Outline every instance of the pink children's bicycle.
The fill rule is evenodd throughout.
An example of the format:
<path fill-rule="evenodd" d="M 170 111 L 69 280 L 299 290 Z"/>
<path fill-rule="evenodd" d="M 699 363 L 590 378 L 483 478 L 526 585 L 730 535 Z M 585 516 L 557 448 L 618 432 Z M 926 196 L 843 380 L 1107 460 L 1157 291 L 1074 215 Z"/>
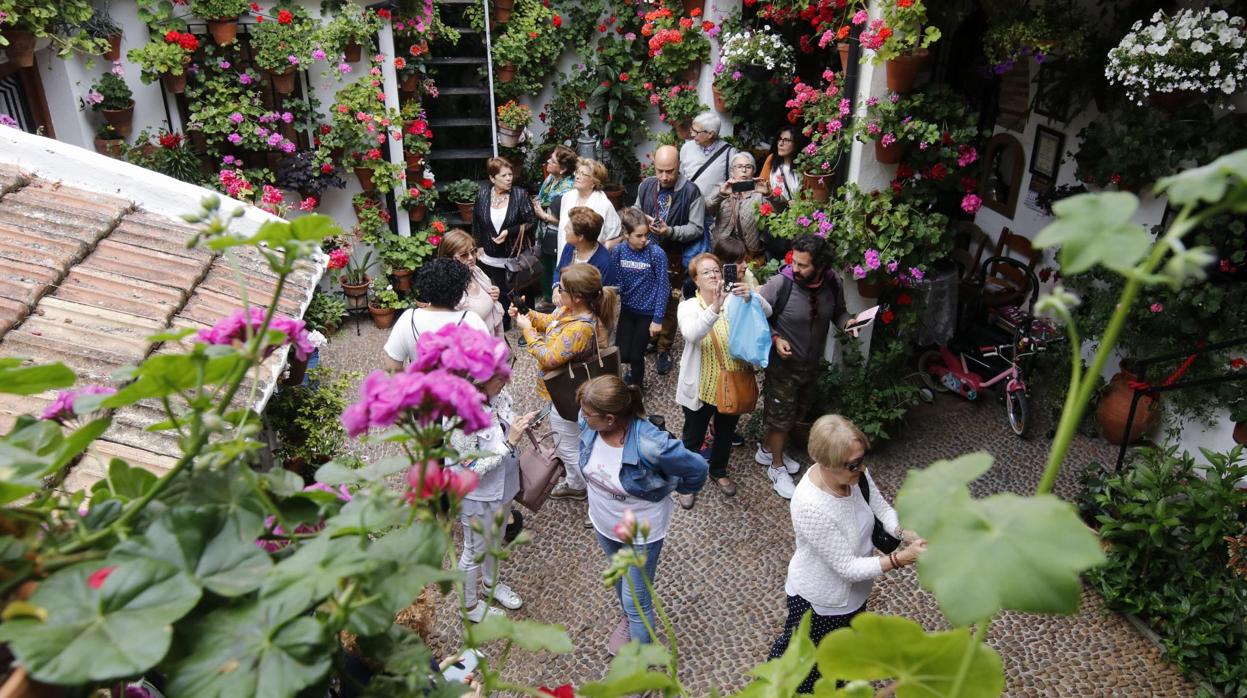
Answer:
<path fill-rule="evenodd" d="M 1033 309 L 1039 292 L 1039 281 L 1025 264 L 1012 258 L 997 256 L 984 261 L 978 276 L 980 290 L 989 267 L 999 264 L 1009 265 L 1021 270 L 1029 280 L 1029 301 L 1025 310 L 1015 305 L 984 307 L 981 294 L 968 311 L 957 333 L 948 344 L 920 355 L 918 369 L 927 387 L 936 392 L 955 392 L 970 400 L 976 400 L 983 390 L 1004 385 L 1003 399 L 1009 424 L 1014 433 L 1024 438 L 1030 425 L 1028 402 L 1030 389 L 1027 383 L 1036 355 L 1061 337 L 1059 329 L 1047 320 L 1033 317 Z"/>

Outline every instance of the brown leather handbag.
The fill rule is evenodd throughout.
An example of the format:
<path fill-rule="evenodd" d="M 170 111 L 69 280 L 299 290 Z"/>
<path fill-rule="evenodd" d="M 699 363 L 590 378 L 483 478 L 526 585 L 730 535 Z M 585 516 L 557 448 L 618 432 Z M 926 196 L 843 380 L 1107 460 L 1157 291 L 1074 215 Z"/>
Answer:
<path fill-rule="evenodd" d="M 719 413 L 729 415 L 742 415 L 750 413 L 755 409 L 759 392 L 756 378 L 753 369 L 737 370 L 726 369 L 728 363 L 717 335 L 711 327 L 712 344 L 719 359 L 725 370 L 720 374 L 716 391 L 716 408 Z"/>
<path fill-rule="evenodd" d="M 574 421 L 578 419 L 580 408 L 576 395 L 579 387 L 590 379 L 605 375 L 614 375 L 618 377 L 620 373 L 620 360 L 617 347 L 601 348 L 597 338 L 597 324 L 593 322 L 593 348 L 587 358 L 573 360 L 564 366 L 545 373 L 543 379 L 555 410 L 565 420 Z"/>
<path fill-rule="evenodd" d="M 538 512 L 549 496 L 556 484 L 563 467 L 562 461 L 556 455 L 555 433 L 549 432 L 539 438 L 534 433 L 533 428 L 524 431 L 531 443 L 531 448 L 522 449 L 519 456 L 520 486 L 516 499 L 528 509 L 534 513 Z"/>

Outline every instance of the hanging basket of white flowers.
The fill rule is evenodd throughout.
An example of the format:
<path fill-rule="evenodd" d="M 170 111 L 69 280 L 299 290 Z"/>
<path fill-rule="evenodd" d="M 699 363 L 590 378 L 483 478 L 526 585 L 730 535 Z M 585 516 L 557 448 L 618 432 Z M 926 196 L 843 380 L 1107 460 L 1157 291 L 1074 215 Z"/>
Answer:
<path fill-rule="evenodd" d="M 774 78 L 782 82 L 788 81 L 795 72 L 795 57 L 792 48 L 779 36 L 769 31 L 771 27 L 767 25 L 761 29 L 750 29 L 723 37 L 721 63 L 726 70 L 741 71 L 746 77 L 759 82 Z"/>
<path fill-rule="evenodd" d="M 1121 84 L 1131 100 L 1141 105 L 1147 99 L 1169 111 L 1185 102 L 1207 95 L 1224 96 L 1235 94 L 1247 79 L 1247 39 L 1243 34 L 1244 19 L 1206 8 L 1201 10 L 1184 9 L 1171 16 L 1157 10 L 1146 26 L 1139 20 L 1116 47 L 1109 51 L 1105 73 L 1110 84 Z"/>

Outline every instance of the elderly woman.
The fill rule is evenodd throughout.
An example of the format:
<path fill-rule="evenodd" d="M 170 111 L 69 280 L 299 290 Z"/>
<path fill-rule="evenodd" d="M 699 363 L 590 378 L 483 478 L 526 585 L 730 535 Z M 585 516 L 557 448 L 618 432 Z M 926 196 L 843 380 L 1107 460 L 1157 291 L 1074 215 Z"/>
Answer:
<path fill-rule="evenodd" d="M 645 644 L 654 641 L 645 625 L 657 629 L 645 578 L 654 583 L 661 549 L 671 521 L 672 503 L 669 494 L 692 495 L 702 488 L 706 475 L 705 461 L 665 431 L 645 419 L 641 388 L 624 384 L 616 375 L 596 377 L 582 385 L 578 392 L 583 428 L 579 436 L 579 464 L 589 488 L 589 515 L 599 543 L 609 560 L 627 544 L 645 557 L 644 571 L 629 567 L 625 581 L 616 582 L 616 590 L 624 615 L 607 641 L 608 652 L 613 655 L 631 639 Z M 630 527 L 627 520 L 634 519 L 637 527 Z"/>
<path fill-rule="evenodd" d="M 468 267 L 455 259 L 435 258 L 422 266 L 416 275 L 413 288 L 419 306 L 404 311 L 396 321 L 384 346 L 384 367 L 391 372 L 401 370 L 416 357 L 418 340 L 421 334 L 434 331 L 446 325 L 460 324 L 488 333 L 489 329 L 480 316 L 460 307 L 472 277 Z"/>
<path fill-rule="evenodd" d="M 875 578 L 900 567 L 914 564 L 926 549 L 926 541 L 899 526 L 897 515 L 875 484 L 863 463 L 870 445 L 866 436 L 850 420 L 838 415 L 825 415 L 814 422 L 809 433 L 809 454 L 816 462 L 797 486 L 789 508 L 797 544 L 789 565 L 785 589 L 788 613 L 783 632 L 773 645 L 768 656 L 773 659 L 782 655 L 804 614 L 812 611 L 811 639 L 816 646 L 828 632 L 848 626 L 855 615 L 863 611 Z M 910 545 L 886 555 L 874 555 L 871 532 L 877 519 L 888 532 Z M 811 693 L 819 674 L 816 667 L 798 688 L 798 692 Z"/>
<path fill-rule="evenodd" d="M 574 172 L 574 180 L 573 189 L 564 194 L 561 201 L 558 228 L 557 250 L 561 252 L 568 241 L 566 237 L 571 225 L 570 212 L 573 208 L 584 206 L 591 209 L 604 219 L 598 240 L 610 248 L 620 235 L 620 219 L 613 205 L 601 189 L 608 176 L 607 168 L 597 160 L 580 158 Z"/>
<path fill-rule="evenodd" d="M 500 290 L 477 264 L 477 258 L 479 251 L 471 235 L 462 230 L 454 229 L 444 235 L 437 249 L 437 257 L 454 259 L 468 268 L 470 277 L 466 293 L 456 309 L 469 310 L 479 316 L 484 322 L 493 336 L 502 338 L 505 313 L 499 301 L 501 295 Z"/>
<path fill-rule="evenodd" d="M 561 290 L 557 297 L 559 307 L 552 315 L 531 311 L 521 316 L 515 308 L 509 309 L 527 344 L 527 350 L 537 361 L 539 371 L 544 373 L 565 367 L 574 360 L 587 358 L 599 348 L 605 350 L 609 345 L 609 336 L 615 320 L 616 293 L 613 287 L 603 287 L 600 270 L 588 264 L 571 264 L 561 272 Z M 586 497 L 585 483 L 580 473 L 577 446 L 580 430 L 576 420 L 563 418 L 553 407 L 548 418 L 556 438 L 557 454 L 565 466 L 565 476 L 551 492 L 551 498 L 582 499 Z M 548 400 L 550 395 L 544 381 L 538 379 L 537 392 L 540 398 Z"/>
<path fill-rule="evenodd" d="M 715 220 L 712 235 L 713 241 L 728 237 L 742 240 L 747 250 L 747 258 L 751 261 L 764 258 L 765 246 L 759 234 L 757 216 L 758 207 L 765 201 L 766 186 L 763 181 L 754 179 L 755 161 L 751 153 L 739 152 L 732 159 L 730 178 L 719 185 L 706 201 L 706 210 Z M 748 191 L 734 191 L 739 185 L 753 185 Z"/>
<path fill-rule="evenodd" d="M 696 256 L 689 265 L 689 274 L 698 289 L 695 296 L 680 303 L 677 312 L 678 325 L 685 342 L 684 351 L 681 357 L 675 400 L 681 406 L 684 416 L 682 440 L 686 448 L 695 452 L 700 450 L 712 421 L 715 435 L 725 435 L 714 440 L 709 459 L 709 473 L 725 496 L 736 495 L 736 486 L 728 476 L 727 467 L 731 452 L 733 434 L 741 415 L 720 414 L 716 406 L 716 390 L 722 373 L 731 370 L 752 370 L 752 365 L 732 358 L 728 352 L 729 323 L 724 308 L 729 295 L 736 295 L 739 302 L 762 302 L 760 296 L 753 296 L 748 283 L 738 283 L 730 291 L 724 286 L 720 261 L 714 254 L 704 253 Z M 695 505 L 695 494 L 680 495 L 681 506 L 689 510 Z"/>
<path fill-rule="evenodd" d="M 574 172 L 578 163 L 578 157 L 572 149 L 563 145 L 558 145 L 551 152 L 546 162 L 545 168 L 547 175 L 533 199 L 534 216 L 543 223 L 540 239 L 545 276 L 542 288 L 546 294 L 546 300 L 550 300 L 549 292 L 553 283 L 553 271 L 561 250 L 557 245 L 562 195 L 571 190 L 574 183 Z"/>
<path fill-rule="evenodd" d="M 472 223 L 474 240 L 480 249 L 478 260 L 494 286 L 504 290 L 500 297 L 504 311 L 510 304 L 509 291 L 518 290 L 507 288 L 506 262 L 534 243 L 528 230 L 534 217 L 531 201 L 523 190 L 513 187 L 514 175 L 512 164 L 504 158 L 494 157 L 487 160 L 486 169 L 491 184 L 481 188 L 475 203 Z M 504 326 L 509 327 L 509 322 L 504 318 Z"/>

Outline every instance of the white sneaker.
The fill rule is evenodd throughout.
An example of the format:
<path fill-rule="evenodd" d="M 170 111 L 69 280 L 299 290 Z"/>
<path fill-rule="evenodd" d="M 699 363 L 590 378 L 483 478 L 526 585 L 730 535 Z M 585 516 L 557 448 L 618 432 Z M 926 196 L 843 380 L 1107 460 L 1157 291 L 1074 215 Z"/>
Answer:
<path fill-rule="evenodd" d="M 790 474 L 781 468 L 767 467 L 767 475 L 773 484 L 773 488 L 778 495 L 785 499 L 791 499 L 795 490 L 795 486 Z"/>
<path fill-rule="evenodd" d="M 502 583 L 498 583 L 492 590 L 492 597 L 495 602 L 507 609 L 514 610 L 521 608 L 523 604 L 522 599 L 509 587 Z M 486 598 L 490 597 L 491 590 L 488 588 L 483 588 L 481 593 Z"/>
<path fill-rule="evenodd" d="M 505 617 L 506 613 L 501 609 L 490 606 L 479 600 L 473 608 L 468 610 L 467 615 L 468 620 L 474 623 L 480 623 L 488 616 L 498 616 Z"/>
<path fill-rule="evenodd" d="M 760 444 L 755 455 L 755 460 L 758 464 L 765 465 L 769 467 L 773 464 L 772 454 Z M 799 472 L 801 466 L 799 462 L 791 458 L 784 452 L 782 459 L 785 468 L 788 474 L 795 474 Z"/>

